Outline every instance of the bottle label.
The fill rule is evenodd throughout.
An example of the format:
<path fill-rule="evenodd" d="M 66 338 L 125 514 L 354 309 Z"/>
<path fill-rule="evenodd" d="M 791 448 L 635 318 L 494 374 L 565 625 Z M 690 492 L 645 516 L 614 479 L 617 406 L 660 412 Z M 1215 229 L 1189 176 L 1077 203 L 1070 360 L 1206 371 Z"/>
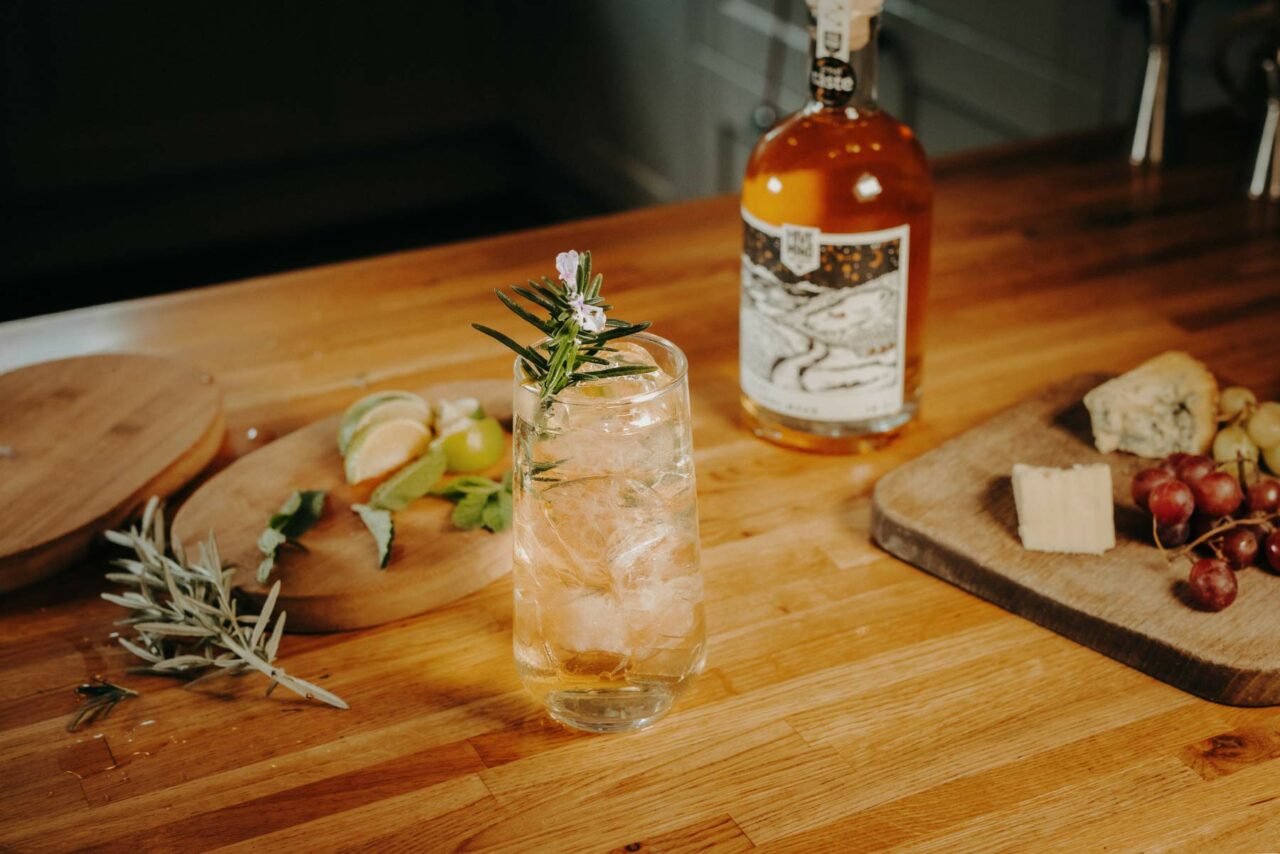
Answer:
<path fill-rule="evenodd" d="M 874 232 L 843 234 L 825 233 L 816 228 L 787 224 L 780 227 L 763 222 L 743 209 L 744 239 L 741 274 L 740 331 L 740 385 L 745 395 L 771 410 L 794 418 L 836 422 L 858 422 L 890 415 L 902 410 L 904 395 L 909 243 L 909 225 Z"/>
<path fill-rule="evenodd" d="M 852 10 L 849 0 L 819 0 L 812 17 L 813 39 L 812 65 L 810 71 L 810 89 L 814 98 L 827 107 L 842 107 L 851 100 L 856 87 L 856 77 L 850 64 L 850 31 Z"/>
<path fill-rule="evenodd" d="M 813 12 L 815 33 L 815 58 L 829 57 L 848 62 L 850 53 L 849 44 L 849 33 L 852 11 L 850 0 L 820 0 Z"/>

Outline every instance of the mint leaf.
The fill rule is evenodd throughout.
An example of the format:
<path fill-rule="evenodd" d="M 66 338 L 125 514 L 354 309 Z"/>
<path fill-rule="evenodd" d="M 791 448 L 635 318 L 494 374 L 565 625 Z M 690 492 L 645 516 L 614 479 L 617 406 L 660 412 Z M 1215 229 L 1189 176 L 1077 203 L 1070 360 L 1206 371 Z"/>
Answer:
<path fill-rule="evenodd" d="M 490 478 L 474 475 L 465 475 L 456 478 L 431 490 L 432 494 L 439 495 L 453 500 L 457 500 L 467 495 L 476 494 L 489 495 L 502 489 L 502 485 Z"/>
<path fill-rule="evenodd" d="M 377 545 L 379 557 L 379 567 L 385 569 L 389 562 L 394 536 L 394 524 L 391 513 L 384 509 L 375 508 L 364 504 L 354 504 L 350 507 L 359 516 L 375 539 Z"/>
<path fill-rule="evenodd" d="M 511 525 L 512 511 L 512 494 L 508 491 L 503 491 L 490 495 L 483 511 L 483 523 L 486 528 L 495 533 L 506 530 Z"/>
<path fill-rule="evenodd" d="M 275 552 L 274 551 L 266 555 L 258 565 L 257 576 L 259 583 L 265 584 L 274 566 L 275 556 Z"/>
<path fill-rule="evenodd" d="M 323 513 L 327 493 L 322 490 L 294 491 L 270 518 L 267 526 L 259 537 L 257 544 L 259 551 L 265 556 L 258 566 L 257 577 L 259 582 L 265 584 L 273 567 L 278 548 L 287 542 L 294 541 L 313 526 Z"/>
<path fill-rule="evenodd" d="M 459 499 L 452 516 L 453 524 L 460 529 L 467 530 L 478 528 L 484 525 L 483 513 L 489 499 L 488 494 L 477 492 L 464 495 Z"/>
<path fill-rule="evenodd" d="M 322 490 L 305 490 L 294 492 L 276 514 L 271 517 L 268 526 L 284 534 L 288 540 L 296 540 L 316 523 L 323 512 L 327 493 Z"/>
<path fill-rule="evenodd" d="M 281 524 L 301 507 L 302 499 L 302 492 L 295 490 L 286 500 L 277 512 L 271 518 L 270 523 L 274 528 L 278 523 Z"/>
<path fill-rule="evenodd" d="M 284 544 L 288 538 L 276 528 L 267 527 L 261 534 L 257 542 L 258 550 L 265 555 L 274 555 L 279 546 Z"/>
<path fill-rule="evenodd" d="M 431 491 L 457 503 L 453 515 L 453 522 L 456 527 L 467 530 L 484 527 L 493 532 L 501 532 L 510 527 L 512 516 L 512 473 L 509 469 L 500 482 L 486 477 L 474 475 L 463 475 Z"/>

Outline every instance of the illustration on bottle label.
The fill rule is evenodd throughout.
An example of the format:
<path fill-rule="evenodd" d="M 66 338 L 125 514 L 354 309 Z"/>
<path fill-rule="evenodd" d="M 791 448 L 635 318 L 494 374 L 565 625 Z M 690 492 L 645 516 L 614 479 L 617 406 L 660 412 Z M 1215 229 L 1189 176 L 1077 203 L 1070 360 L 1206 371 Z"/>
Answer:
<path fill-rule="evenodd" d="M 740 383 L 744 394 L 766 407 L 790 417 L 837 422 L 858 422 L 894 414 L 903 407 L 909 243 L 909 225 L 869 233 L 831 234 L 815 228 L 785 224 L 781 228 L 761 221 L 743 209 L 744 239 L 741 275 L 740 339 Z"/>

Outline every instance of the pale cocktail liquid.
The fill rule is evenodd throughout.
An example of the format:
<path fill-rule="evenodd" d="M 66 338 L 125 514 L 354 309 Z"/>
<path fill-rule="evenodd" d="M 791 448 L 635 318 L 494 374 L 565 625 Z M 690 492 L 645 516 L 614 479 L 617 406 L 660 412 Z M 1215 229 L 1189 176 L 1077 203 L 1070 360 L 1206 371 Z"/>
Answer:
<path fill-rule="evenodd" d="M 525 685 L 562 722 L 595 732 L 636 729 L 664 714 L 703 666 L 705 638 L 696 502 L 687 389 L 681 368 L 678 378 L 666 371 L 570 387 L 545 407 L 533 391 L 518 387 L 515 426 L 514 588 L 514 647 L 516 666 Z M 645 341 L 618 345 L 618 363 L 662 363 L 664 351 L 647 336 Z"/>

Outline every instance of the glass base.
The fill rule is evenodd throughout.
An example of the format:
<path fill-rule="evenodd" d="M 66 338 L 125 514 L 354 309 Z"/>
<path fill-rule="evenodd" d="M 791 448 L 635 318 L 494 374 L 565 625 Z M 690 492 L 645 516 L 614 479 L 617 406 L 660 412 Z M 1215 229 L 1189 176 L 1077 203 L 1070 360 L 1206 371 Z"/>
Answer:
<path fill-rule="evenodd" d="M 769 410 L 743 394 L 741 398 L 743 417 L 749 429 L 758 437 L 779 445 L 817 453 L 836 454 L 864 454 L 883 448 L 901 435 L 905 426 L 915 417 L 919 406 L 916 400 L 911 400 L 898 412 L 885 417 L 858 422 L 828 422 L 794 418 Z"/>
<path fill-rule="evenodd" d="M 665 715 L 673 705 L 675 698 L 674 692 L 660 686 L 612 689 L 567 690 L 550 692 L 545 699 L 549 713 L 556 720 L 572 728 L 595 733 L 612 733 L 639 730 L 652 724 Z"/>

